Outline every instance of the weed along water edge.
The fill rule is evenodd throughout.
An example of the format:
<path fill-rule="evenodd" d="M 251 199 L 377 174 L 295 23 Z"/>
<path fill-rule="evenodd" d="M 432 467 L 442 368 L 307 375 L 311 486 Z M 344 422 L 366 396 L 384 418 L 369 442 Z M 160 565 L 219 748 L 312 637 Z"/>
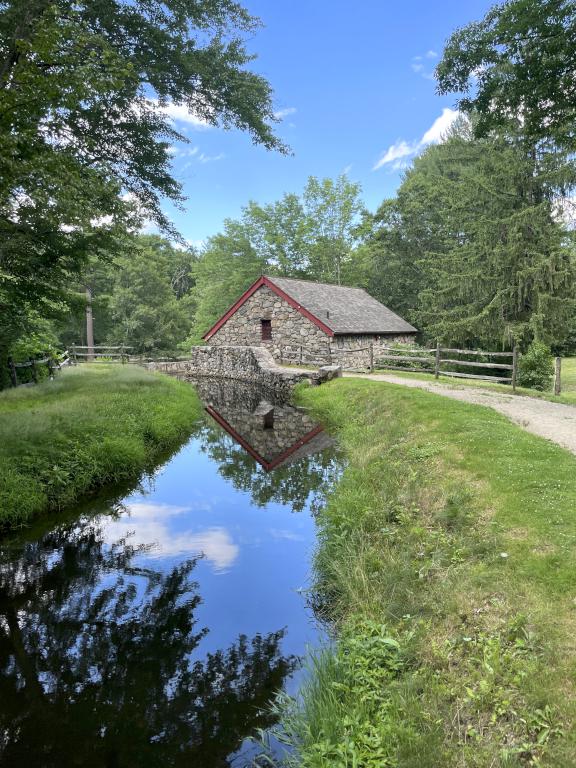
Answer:
<path fill-rule="evenodd" d="M 337 437 L 347 463 L 341 479 L 317 517 L 319 545 L 314 564 L 314 590 L 318 608 L 336 629 L 337 641 L 330 649 L 314 655 L 297 700 L 281 696 L 276 702 L 278 738 L 294 749 L 287 759 L 288 766 L 340 767 L 469 768 L 544 766 L 576 766 L 574 610 L 576 591 L 576 457 L 550 442 L 527 433 L 491 409 L 449 400 L 437 395 L 392 384 L 347 379 L 299 392 L 298 399 Z"/>
<path fill-rule="evenodd" d="M 29 528 L 7 534 L 0 543 L 0 765 L 51 768 L 76 765 L 159 765 L 238 766 L 247 764 L 258 749 L 250 739 L 261 729 L 268 730 L 278 718 L 268 706 L 278 689 L 295 694 L 302 680 L 301 661 L 309 646 L 318 647 L 324 636 L 305 595 L 315 537 L 314 514 L 342 472 L 333 441 L 307 413 L 251 388 L 205 382 L 199 386 L 202 403 L 189 441 L 133 489 L 109 489 L 50 521 L 40 518 Z"/>

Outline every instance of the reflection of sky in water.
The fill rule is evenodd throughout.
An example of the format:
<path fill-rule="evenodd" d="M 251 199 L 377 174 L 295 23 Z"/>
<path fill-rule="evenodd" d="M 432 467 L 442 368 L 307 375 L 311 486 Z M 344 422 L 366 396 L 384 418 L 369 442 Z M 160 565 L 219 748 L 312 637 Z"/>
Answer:
<path fill-rule="evenodd" d="M 0 649 L 11 659 L 0 675 L 0 728 L 12 733 L 12 762 L 3 761 L 9 740 L 0 745 L 0 764 L 37 768 L 62 764 L 45 762 L 46 749 L 66 758 L 78 752 L 78 765 L 84 750 L 114 751 L 114 732 L 125 750 L 148 756 L 154 739 L 166 735 L 166 750 L 182 750 L 182 732 L 191 738 L 187 754 L 195 765 L 222 765 L 222 754 L 232 754 L 259 723 L 271 723 L 261 714 L 272 691 L 282 685 L 293 694 L 302 672 L 294 672 L 294 656 L 303 656 L 307 646 L 318 646 L 322 635 L 301 591 L 307 587 L 316 531 L 310 505 L 323 496 L 339 472 L 332 454 L 297 455 L 269 474 L 207 415 L 191 440 L 156 473 L 146 489 L 115 502 L 94 498 L 58 523 L 47 521 L 36 530 L 17 534 L 0 551 Z M 254 440 L 277 439 L 279 453 L 285 451 L 283 432 L 261 434 L 262 423 L 252 421 L 254 403 L 227 411 L 228 418 L 243 417 Z M 279 412 L 278 423 L 298 438 L 310 431 L 310 420 L 289 407 Z M 36 711 L 27 699 L 35 694 L 52 696 L 49 706 Z M 230 764 L 244 766 L 253 750 L 245 742 Z M 10 612 L 19 618 L 12 627 L 1 623 Z M 181 716 L 183 732 L 169 730 Z M 28 683 L 36 675 L 37 686 Z"/>
<path fill-rule="evenodd" d="M 206 652 L 226 646 L 241 633 L 251 636 L 288 627 L 282 646 L 284 654 L 302 653 L 307 644 L 317 644 L 318 630 L 305 604 L 305 597 L 299 591 L 308 585 L 311 554 L 314 543 L 314 522 L 308 510 L 295 514 L 290 506 L 272 501 L 262 508 L 253 504 L 249 492 L 240 491 L 220 475 L 218 464 L 200 450 L 201 440 L 193 439 L 156 476 L 151 492 L 124 498 L 122 505 L 127 511 L 118 518 L 106 521 L 104 525 L 105 538 L 111 543 L 129 534 L 130 544 L 152 545 L 146 553 L 138 556 L 135 562 L 144 564 L 147 559 L 154 560 L 153 567 L 168 570 L 183 559 L 203 555 L 194 572 L 202 602 L 196 611 L 198 625 L 208 627 L 210 631 L 196 652 Z M 263 471 L 254 462 L 254 472 Z"/>

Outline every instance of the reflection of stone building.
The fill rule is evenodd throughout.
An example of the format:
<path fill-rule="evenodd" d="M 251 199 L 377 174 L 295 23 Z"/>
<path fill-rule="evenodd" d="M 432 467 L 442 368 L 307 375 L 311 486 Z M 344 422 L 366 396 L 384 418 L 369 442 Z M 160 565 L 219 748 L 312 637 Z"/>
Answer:
<path fill-rule="evenodd" d="M 201 379 L 194 383 L 209 415 L 268 472 L 333 445 L 335 441 L 305 412 L 276 398 L 273 393 L 256 387 L 250 387 L 229 381 Z"/>
<path fill-rule="evenodd" d="M 393 342 L 413 342 L 418 330 L 361 289 L 288 278 L 261 276 L 203 337 L 212 346 L 261 346 L 269 350 L 275 359 L 286 362 L 323 364 L 329 362 L 337 362 L 347 368 L 368 367 L 378 348 Z"/>

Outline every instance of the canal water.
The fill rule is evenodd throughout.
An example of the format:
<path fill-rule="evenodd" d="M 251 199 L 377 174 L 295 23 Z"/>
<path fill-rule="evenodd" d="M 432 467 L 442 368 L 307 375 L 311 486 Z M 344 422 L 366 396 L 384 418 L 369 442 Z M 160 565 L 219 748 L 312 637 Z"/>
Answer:
<path fill-rule="evenodd" d="M 339 476 L 341 465 L 331 438 L 306 413 L 259 390 L 221 382 L 197 382 L 203 406 L 191 439 L 135 489 L 113 489 L 71 512 L 0 542 L 0 766 L 27 768 L 187 766 L 201 768 L 250 765 L 255 748 L 250 736 L 274 724 L 265 707 L 277 689 L 295 693 L 302 676 L 301 661 L 308 647 L 316 647 L 324 640 L 306 594 L 315 535 L 314 513 Z"/>

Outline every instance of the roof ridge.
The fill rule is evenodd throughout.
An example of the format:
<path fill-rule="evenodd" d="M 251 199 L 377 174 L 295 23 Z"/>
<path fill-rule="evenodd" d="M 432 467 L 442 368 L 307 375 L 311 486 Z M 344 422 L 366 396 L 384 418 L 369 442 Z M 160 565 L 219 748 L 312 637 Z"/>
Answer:
<path fill-rule="evenodd" d="M 303 282 L 315 285 L 319 285 L 350 290 L 359 290 L 368 293 L 366 289 L 362 287 L 344 285 L 333 283 L 320 282 L 320 281 L 304 278 L 298 278 L 282 276 L 271 275 L 263 273 L 263 276 L 273 282 L 278 279 L 299 282 Z"/>

